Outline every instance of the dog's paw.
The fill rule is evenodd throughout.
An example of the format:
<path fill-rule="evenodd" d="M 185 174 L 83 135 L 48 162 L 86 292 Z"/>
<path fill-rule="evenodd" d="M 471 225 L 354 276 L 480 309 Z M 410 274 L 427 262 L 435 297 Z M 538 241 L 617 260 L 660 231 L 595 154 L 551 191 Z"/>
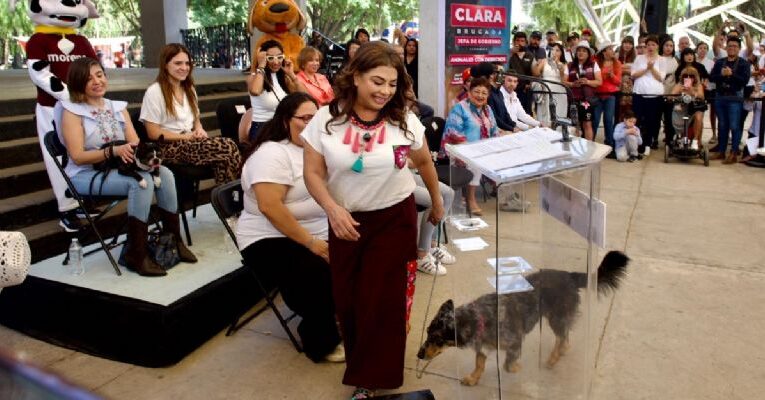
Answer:
<path fill-rule="evenodd" d="M 145 179 L 142 179 L 142 180 L 138 182 L 139 186 L 144 189 L 146 189 L 148 185 Z"/>
<path fill-rule="evenodd" d="M 506 372 L 513 373 L 518 373 L 522 368 L 519 362 L 515 361 L 516 362 L 509 363 L 505 363 L 504 365 L 504 369 Z"/>
<path fill-rule="evenodd" d="M 160 188 L 161 184 L 161 178 L 159 177 L 153 177 L 153 180 L 155 188 Z"/>
<path fill-rule="evenodd" d="M 478 383 L 479 379 L 480 378 L 477 378 L 472 375 L 467 375 L 460 380 L 460 383 L 465 386 L 474 386 Z"/>

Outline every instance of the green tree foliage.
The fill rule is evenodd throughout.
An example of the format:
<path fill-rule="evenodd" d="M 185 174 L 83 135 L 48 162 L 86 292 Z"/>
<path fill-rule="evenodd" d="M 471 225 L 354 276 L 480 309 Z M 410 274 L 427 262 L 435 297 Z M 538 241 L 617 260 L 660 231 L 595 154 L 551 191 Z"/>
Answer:
<path fill-rule="evenodd" d="M 248 17 L 248 0 L 188 0 L 188 9 L 189 28 L 195 28 L 222 25 L 240 22 L 246 22 Z"/>
<path fill-rule="evenodd" d="M 306 12 L 311 22 L 311 26 L 333 39 L 341 41 L 348 40 L 357 28 L 364 27 L 372 34 L 379 33 L 391 23 L 410 20 L 418 14 L 419 1 L 415 0 L 306 0 Z"/>

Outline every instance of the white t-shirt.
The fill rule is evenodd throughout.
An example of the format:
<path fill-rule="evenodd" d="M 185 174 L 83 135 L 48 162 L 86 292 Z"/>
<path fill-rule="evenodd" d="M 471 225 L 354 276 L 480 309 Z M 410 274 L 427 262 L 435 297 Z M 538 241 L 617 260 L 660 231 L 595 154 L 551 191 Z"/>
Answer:
<path fill-rule="evenodd" d="M 143 122 L 151 122 L 160 125 L 161 128 L 177 133 L 193 131 L 195 119 L 194 115 L 187 97 L 184 96 L 182 105 L 174 98 L 174 106 L 175 116 L 169 115 L 166 110 L 165 103 L 159 84 L 156 82 L 149 86 L 144 96 L 141 110 L 140 119 Z"/>
<path fill-rule="evenodd" d="M 675 81 L 674 74 L 679 65 L 678 60 L 673 56 L 667 57 L 663 56 L 659 58 L 659 62 L 662 64 L 665 77 L 663 82 L 664 86 L 664 94 L 670 94 L 675 85 Z"/>
<path fill-rule="evenodd" d="M 250 96 L 252 111 L 252 122 L 265 122 L 272 119 L 276 108 L 281 100 L 288 95 L 286 92 L 279 84 L 276 73 L 271 73 L 271 80 L 273 83 L 273 89 L 270 91 L 263 90 L 259 96 Z M 269 84 L 266 83 L 264 77 L 264 86 Z"/>
<path fill-rule="evenodd" d="M 634 80 L 633 89 L 633 93 L 643 95 L 660 95 L 664 94 L 664 89 L 663 80 L 656 80 L 652 72 L 648 70 L 644 75 Z M 647 69 L 648 60 L 645 55 L 638 55 L 633 63 L 631 70 L 632 72 L 641 71 Z M 664 63 L 661 62 L 659 57 L 654 64 L 654 68 L 662 78 L 666 76 L 666 73 L 664 69 Z"/>
<path fill-rule="evenodd" d="M 706 68 L 707 72 L 707 73 L 711 74 L 712 69 L 714 66 L 715 61 L 708 58 L 703 59 L 699 62 Z M 715 90 L 716 88 L 716 84 L 710 80 L 708 80 L 706 90 L 711 91 Z"/>
<path fill-rule="evenodd" d="M 290 212 L 304 228 L 312 234 L 326 240 L 328 236 L 328 225 L 326 215 L 323 210 L 310 195 L 303 179 L 303 149 L 287 140 L 279 142 L 265 142 L 248 158 L 243 167 L 241 180 L 244 191 L 244 208 L 236 226 L 237 241 L 241 251 L 251 244 L 263 239 L 270 238 L 285 237 L 285 235 L 275 228 L 267 218 L 260 212 L 255 194 L 251 186 L 257 183 L 275 183 L 289 186 L 283 202 Z"/>
<path fill-rule="evenodd" d="M 408 139 L 399 128 L 389 123 L 384 124 L 385 140 L 380 144 L 375 136 L 370 152 L 363 152 L 363 170 L 359 174 L 350 169 L 360 156 L 352 151 L 352 144 L 355 133 L 364 134 L 359 128 L 351 127 L 350 144 L 344 144 L 344 139 L 351 122 L 330 126 L 331 135 L 326 133 L 326 123 L 331 117 L 328 107 L 324 105 L 317 113 L 300 135 L 310 146 L 324 157 L 327 168 L 329 193 L 338 204 L 351 212 L 379 210 L 397 204 L 412 194 L 416 185 L 411 173 L 406 166 L 406 157 L 410 149 L 415 150 L 422 148 L 424 127 L 414 114 L 410 112 L 407 116 L 407 126 L 414 141 Z"/>

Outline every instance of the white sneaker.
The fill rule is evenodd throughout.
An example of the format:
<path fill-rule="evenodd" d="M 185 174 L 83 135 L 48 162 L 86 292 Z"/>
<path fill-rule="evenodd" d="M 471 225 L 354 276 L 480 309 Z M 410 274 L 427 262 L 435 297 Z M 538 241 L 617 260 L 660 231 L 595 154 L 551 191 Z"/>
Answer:
<path fill-rule="evenodd" d="M 649 146 L 646 146 L 643 153 L 644 157 L 648 157 L 650 154 L 651 150 Z"/>
<path fill-rule="evenodd" d="M 698 145 L 698 141 L 696 140 L 692 140 L 690 148 L 693 150 L 697 150 L 699 149 Z"/>
<path fill-rule="evenodd" d="M 417 260 L 417 267 L 419 271 L 427 274 L 434 275 L 442 276 L 447 274 L 447 271 L 445 267 L 439 263 L 437 264 L 432 256 L 428 252 L 428 254 L 421 258 Z"/>
<path fill-rule="evenodd" d="M 447 265 L 451 265 L 456 263 L 456 257 L 448 252 L 446 246 L 440 245 L 439 247 L 435 247 L 431 249 L 430 253 L 433 258 L 439 259 L 442 263 Z"/>
<path fill-rule="evenodd" d="M 342 342 L 337 345 L 333 352 L 325 356 L 325 361 L 336 363 L 340 363 L 345 362 L 345 350 Z"/>

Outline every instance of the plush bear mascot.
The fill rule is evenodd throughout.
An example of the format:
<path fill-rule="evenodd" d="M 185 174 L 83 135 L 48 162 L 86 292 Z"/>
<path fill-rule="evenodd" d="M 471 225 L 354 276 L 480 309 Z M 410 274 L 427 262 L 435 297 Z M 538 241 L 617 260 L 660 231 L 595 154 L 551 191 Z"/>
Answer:
<path fill-rule="evenodd" d="M 36 125 L 45 164 L 52 187 L 58 203 L 62 227 L 68 231 L 75 231 L 81 226 L 76 214 L 77 202 L 65 194 L 67 187 L 64 180 L 46 149 L 43 142 L 44 135 L 53 129 L 53 107 L 58 100 L 68 100 L 69 96 L 66 84 L 67 76 L 71 62 L 82 57 L 89 57 L 97 59 L 96 53 L 87 38 L 77 33 L 77 29 L 83 27 L 89 18 L 97 18 L 98 14 L 92 0 L 29 0 L 28 14 L 35 26 L 35 32 L 26 44 L 27 66 L 31 80 L 37 86 Z M 11 6 L 15 6 L 16 0 L 10 0 Z"/>

